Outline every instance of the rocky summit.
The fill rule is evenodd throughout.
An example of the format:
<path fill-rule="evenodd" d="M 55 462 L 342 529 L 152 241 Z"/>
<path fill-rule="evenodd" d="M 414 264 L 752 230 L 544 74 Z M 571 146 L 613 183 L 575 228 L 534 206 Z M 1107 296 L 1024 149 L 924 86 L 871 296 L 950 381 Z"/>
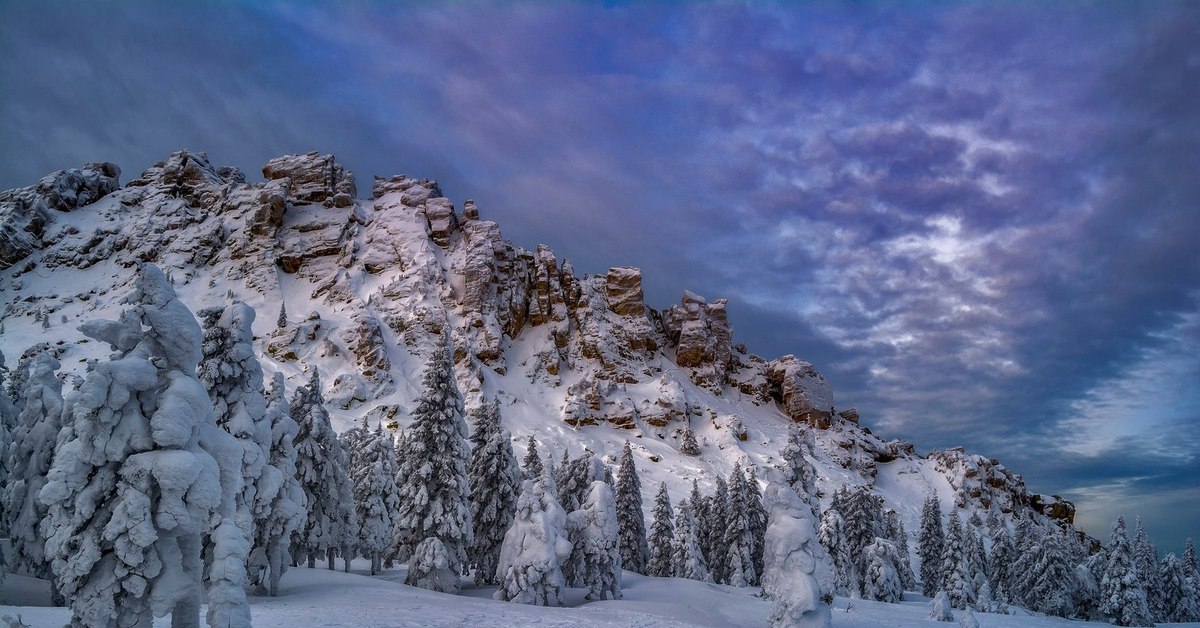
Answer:
<path fill-rule="evenodd" d="M 519 452 L 531 433 L 553 451 L 590 449 L 612 462 L 626 439 L 633 442 L 646 482 L 666 481 L 681 497 L 693 478 L 709 484 L 736 464 L 774 465 L 790 423 L 814 427 L 821 455 L 821 489 L 827 500 L 839 484 L 872 485 L 914 532 L 922 499 L 933 491 L 964 511 L 1071 521 L 1075 510 L 1069 502 L 1029 491 L 1021 479 L 995 460 L 954 449 L 920 456 L 912 443 L 882 439 L 863 426 L 858 412 L 838 400 L 818 368 L 797 356 L 758 357 L 735 342 L 725 302 L 684 291 L 679 302 L 657 310 L 644 300 L 642 268 L 616 267 L 595 275 L 577 274 L 569 260 L 542 244 L 528 250 L 510 242 L 472 199 L 456 206 L 434 180 L 400 175 L 373 179 L 369 198 L 359 198 L 355 177 L 331 156 L 314 152 L 271 159 L 262 169 L 263 182 L 251 182 L 236 168 L 215 166 L 203 152 L 177 152 L 121 186 L 119 168 L 106 162 L 51 174 L 32 186 L 0 193 L 0 284 L 4 297 L 1 340 L 10 365 L 48 347 L 73 378 L 104 348 L 85 341 L 76 326 L 117 311 L 137 263 L 158 263 L 192 310 L 240 299 L 257 309 L 256 344 L 267 370 L 285 373 L 291 386 L 306 381 L 305 369 L 319 368 L 337 425 L 344 428 L 363 419 L 404 427 L 426 359 L 440 346 L 449 347 L 468 406 L 497 398 Z M 685 431 L 692 431 L 701 447 L 699 457 L 679 452 Z"/>

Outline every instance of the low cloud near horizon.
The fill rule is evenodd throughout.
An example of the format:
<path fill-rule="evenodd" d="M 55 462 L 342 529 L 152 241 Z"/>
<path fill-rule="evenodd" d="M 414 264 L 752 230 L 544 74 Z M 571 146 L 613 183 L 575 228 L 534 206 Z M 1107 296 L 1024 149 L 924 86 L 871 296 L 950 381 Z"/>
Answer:
<path fill-rule="evenodd" d="M 730 300 L 735 337 L 763 356 L 795 353 L 813 362 L 831 382 L 840 406 L 854 406 L 883 435 L 913 440 L 921 450 L 958 445 L 999 458 L 1038 491 L 1076 500 L 1081 527 L 1105 541 L 1114 516 L 1141 514 L 1162 551 L 1180 551 L 1185 536 L 1200 536 L 1200 107 L 1200 6 L 1183 2 L 1079 4 L 627 4 L 351 3 L 334 8 L 308 4 L 80 3 L 0 4 L 0 189 L 30 184 L 51 171 L 102 159 L 120 164 L 126 179 L 177 149 L 205 150 L 215 162 L 239 166 L 253 178 L 269 157 L 315 149 L 336 154 L 368 189 L 371 174 L 433 176 L 457 204 L 469 197 L 519 245 L 549 244 L 583 273 L 629 264 L 644 268 L 648 302 L 659 309 L 677 300 L 683 289 Z"/>

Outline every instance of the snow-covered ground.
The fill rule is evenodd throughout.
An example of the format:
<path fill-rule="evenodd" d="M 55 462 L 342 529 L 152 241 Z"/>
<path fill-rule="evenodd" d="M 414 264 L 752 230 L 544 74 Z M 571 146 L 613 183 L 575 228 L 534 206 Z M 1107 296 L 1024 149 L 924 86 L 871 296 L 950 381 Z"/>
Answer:
<path fill-rule="evenodd" d="M 591 626 L 603 627 L 648 626 L 764 627 L 770 603 L 757 597 L 758 588 L 739 588 L 671 578 L 652 578 L 624 572 L 624 600 L 586 603 L 583 589 L 571 589 L 566 597 L 570 607 L 556 608 L 535 607 L 491 600 L 492 588 L 467 588 L 457 597 L 402 585 L 403 568 L 374 577 L 365 575 L 369 562 L 357 560 L 352 573 L 304 568 L 292 569 L 284 576 L 279 597 L 251 597 L 253 622 L 257 628 L 451 626 Z M 836 598 L 833 609 L 833 625 L 850 628 L 887 627 L 905 628 L 943 625 L 928 619 L 929 600 L 909 592 L 900 605 Z M 0 591 L 0 616 L 21 617 L 25 624 L 37 628 L 63 627 L 69 620 L 69 609 L 45 607 L 50 594 L 45 582 L 10 574 Z M 1104 626 L 1108 624 L 1039 616 L 976 614 L 980 628 L 1032 628 Z M 162 618 L 154 626 L 169 627 L 170 618 Z M 1200 627 L 1200 623 L 1169 625 Z"/>

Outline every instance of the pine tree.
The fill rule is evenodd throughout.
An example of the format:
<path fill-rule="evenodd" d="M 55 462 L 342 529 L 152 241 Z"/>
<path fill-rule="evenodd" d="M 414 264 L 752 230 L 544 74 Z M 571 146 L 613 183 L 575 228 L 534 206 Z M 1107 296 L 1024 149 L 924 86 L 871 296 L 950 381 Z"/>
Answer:
<path fill-rule="evenodd" d="M 1125 523 L 1123 517 L 1118 517 L 1112 528 L 1108 560 L 1100 585 L 1101 610 L 1118 626 L 1153 626 L 1153 621 L 1147 606 L 1146 593 L 1138 574 L 1134 556 L 1134 550 L 1127 536 Z"/>
<path fill-rule="evenodd" d="M 291 416 L 299 427 L 295 441 L 296 455 L 296 476 L 304 492 L 308 511 L 306 521 L 295 537 L 294 559 L 305 558 L 311 569 L 321 557 L 327 558 L 329 570 L 335 569 L 335 558 L 343 552 L 348 539 L 356 535 L 355 509 L 347 466 L 348 458 L 331 424 L 324 402 L 318 370 L 313 367 L 308 385 L 297 387 L 290 405 Z"/>
<path fill-rule="evenodd" d="M 1159 566 L 1158 589 L 1152 592 L 1151 601 L 1151 612 L 1160 622 L 1184 622 L 1193 621 L 1200 613 L 1200 603 L 1184 572 L 1183 563 L 1172 553 L 1168 553 L 1161 561 Z"/>
<path fill-rule="evenodd" d="M 863 577 L 866 572 L 866 549 L 882 531 L 880 525 L 882 518 L 880 499 L 864 487 L 857 487 L 849 496 L 841 513 L 844 521 L 844 531 L 848 550 L 853 562 L 853 570 L 851 576 L 851 591 L 863 594 Z"/>
<path fill-rule="evenodd" d="M 660 488 L 656 496 L 654 509 L 652 513 L 653 521 L 649 541 L 650 557 L 647 566 L 648 575 L 658 577 L 669 577 L 673 574 L 672 565 L 672 543 L 675 533 L 672 521 L 672 510 L 668 492 L 665 483 L 660 484 Z"/>
<path fill-rule="evenodd" d="M 541 477 L 545 471 L 544 466 L 539 454 L 536 441 L 531 434 L 528 439 L 527 452 L 523 462 L 524 479 L 536 479 Z"/>
<path fill-rule="evenodd" d="M 728 549 L 724 544 L 724 533 L 728 526 L 728 508 L 729 496 L 728 485 L 724 478 L 718 476 L 716 482 L 716 489 L 713 495 L 706 498 L 705 519 L 701 523 L 701 527 L 703 536 L 702 547 L 708 548 L 705 555 L 712 576 L 715 582 L 726 583 L 728 563 Z"/>
<path fill-rule="evenodd" d="M 752 586 L 758 582 L 758 575 L 753 566 L 754 537 L 750 517 L 749 492 L 739 463 L 735 463 L 729 482 L 729 499 L 723 545 L 727 552 L 727 566 L 725 572 L 725 582 L 733 586 L 742 587 Z"/>
<path fill-rule="evenodd" d="M 884 525 L 885 533 L 885 538 L 894 544 L 899 556 L 904 559 L 897 562 L 897 574 L 900 579 L 903 590 L 915 590 L 916 580 L 911 568 L 909 557 L 910 556 L 907 533 L 899 516 L 894 510 L 888 510 L 885 515 Z M 982 544 L 978 547 L 982 551 Z M 984 560 L 982 555 L 979 560 Z"/>
<path fill-rule="evenodd" d="M 982 538 L 977 528 L 973 529 L 964 528 L 964 534 L 970 533 L 966 543 L 967 570 L 972 576 L 972 587 L 977 596 L 980 590 L 988 583 L 987 568 L 987 554 Z"/>
<path fill-rule="evenodd" d="M 404 482 L 400 487 L 401 506 L 396 524 L 399 546 L 413 548 L 429 537 L 437 537 L 444 547 L 450 571 L 460 575 L 467 560 L 466 549 L 472 542 L 472 533 L 466 464 L 468 454 L 467 427 L 462 414 L 462 398 L 455 382 L 448 350 L 443 347 L 436 351 L 423 378 L 423 392 L 417 403 L 408 432 L 404 464 L 398 475 Z M 410 565 L 408 585 L 416 582 Z"/>
<path fill-rule="evenodd" d="M 945 591 L 939 590 L 930 602 L 931 609 L 929 618 L 939 622 L 950 622 L 954 621 L 953 615 L 951 610 L 952 606 L 949 597 Z"/>
<path fill-rule="evenodd" d="M 691 508 L 691 514 L 695 522 L 697 539 L 707 569 L 709 557 L 709 539 L 707 535 L 707 521 L 709 517 L 708 506 L 708 500 L 700 493 L 697 480 L 693 479 L 689 500 Z M 707 573 L 711 579 L 711 570 Z"/>
<path fill-rule="evenodd" d="M 480 436 L 474 449 L 468 471 L 473 532 L 473 541 L 468 550 L 469 563 L 474 569 L 474 581 L 477 585 L 497 584 L 497 565 L 505 533 L 512 524 L 521 482 L 521 472 L 518 468 L 508 432 L 502 429 L 498 402 L 484 404 L 473 413 L 474 433 Z M 531 451 L 536 452 L 531 443 Z"/>
<path fill-rule="evenodd" d="M 935 495 L 931 495 L 925 500 L 922 512 L 917 554 L 921 560 L 920 574 L 922 583 L 921 594 L 927 597 L 933 597 L 942 587 L 942 575 L 941 560 L 944 544 L 944 536 L 941 518 L 940 502 Z"/>
<path fill-rule="evenodd" d="M 607 467 L 597 460 L 591 451 L 586 451 L 580 457 L 570 461 L 563 467 L 566 468 L 559 498 L 570 519 L 574 513 L 583 509 L 590 491 L 594 482 L 605 482 Z M 575 587 L 586 586 L 585 577 L 585 547 L 580 536 L 582 528 L 569 525 L 567 529 L 568 540 L 573 548 L 569 557 L 562 567 L 563 573 L 568 585 Z"/>
<path fill-rule="evenodd" d="M 199 626 L 202 534 L 217 535 L 218 559 L 233 538 L 234 495 L 240 491 L 240 466 L 221 462 L 236 460 L 237 442 L 215 424 L 209 396 L 195 374 L 201 355 L 201 330 L 193 315 L 177 298 L 165 276 L 153 265 L 143 265 L 137 273 L 133 291 L 118 321 L 89 321 L 79 328 L 85 335 L 110 345 L 117 353 L 108 361 L 98 362 L 65 403 L 57 450 L 39 499 L 47 508 L 45 549 L 62 594 L 71 602 L 73 626 L 148 625 L 152 616 L 171 615 L 176 628 Z M 244 596 L 218 587 L 210 590 L 209 624 L 222 617 L 231 625 L 249 625 L 250 619 Z"/>
<path fill-rule="evenodd" d="M 580 509 L 568 514 L 568 528 L 576 531 L 574 535 L 581 559 L 575 570 L 581 586 L 588 589 L 587 600 L 618 599 L 622 598 L 621 585 L 621 562 L 614 495 L 611 487 L 605 481 L 593 481 Z"/>
<path fill-rule="evenodd" d="M 1159 588 L 1157 583 L 1159 569 L 1157 552 L 1157 548 L 1149 540 L 1143 526 L 1140 515 L 1135 520 L 1135 529 L 1133 541 L 1134 560 L 1144 588 L 1148 595 Z"/>
<path fill-rule="evenodd" d="M 649 554 L 642 505 L 640 483 L 629 442 L 625 441 L 617 477 L 616 498 L 621 560 L 623 568 L 643 575 L 647 573 L 646 562 Z"/>
<path fill-rule="evenodd" d="M 203 326 L 202 358 L 197 370 L 200 381 L 204 384 L 214 409 L 217 425 L 238 440 L 242 482 L 242 489 L 235 497 L 235 523 L 242 537 L 229 546 L 233 554 L 225 554 L 228 561 L 246 563 L 256 532 L 256 522 L 268 518 L 274 486 L 268 483 L 273 477 L 263 477 L 270 456 L 271 426 L 266 416 L 266 402 L 263 392 L 263 372 L 254 352 L 252 326 L 255 316 L 254 310 L 244 303 L 235 302 L 225 307 L 208 308 L 198 313 Z M 205 537 L 204 553 L 207 571 L 233 572 L 213 564 L 217 557 L 216 537 Z M 226 587 L 235 596 L 242 591 L 243 574 L 226 573 Z"/>
<path fill-rule="evenodd" d="M 699 456 L 701 453 L 693 432 L 690 427 L 686 427 L 683 434 L 682 441 L 679 451 L 683 454 L 689 456 Z"/>
<path fill-rule="evenodd" d="M 568 450 L 564 447 L 560 461 L 556 469 L 552 466 L 551 470 L 555 484 L 554 489 L 555 494 L 559 496 L 559 502 L 565 510 L 570 511 L 566 502 L 561 499 L 564 493 L 571 481 L 571 461 L 568 455 Z M 578 507 L 577 502 L 572 506 Z"/>
<path fill-rule="evenodd" d="M 280 308 L 278 315 L 277 322 L 277 328 L 280 329 L 287 327 L 288 323 L 286 308 L 285 303 L 281 301 Z"/>
<path fill-rule="evenodd" d="M 0 487 L 8 487 L 9 451 L 12 436 L 11 431 L 16 428 L 20 408 L 10 401 L 10 397 L 0 394 Z M 0 535 L 10 537 L 9 520 L 13 516 L 7 509 L 8 498 L 0 499 Z M 0 551 L 0 586 L 4 582 L 8 567 L 4 553 Z M 8 371 L 4 365 L 3 354 L 0 352 L 0 386 L 4 386 L 4 381 Z M 14 391 L 12 395 L 14 399 L 18 394 Z"/>
<path fill-rule="evenodd" d="M 693 502 L 685 500 L 676 507 L 674 534 L 671 544 L 671 574 L 675 577 L 710 582 L 712 581 L 700 547 L 698 531 L 699 525 L 693 513 Z"/>
<path fill-rule="evenodd" d="M 1034 570 L 1030 575 L 1024 597 L 1029 608 L 1038 612 L 1061 617 L 1068 617 L 1072 615 L 1071 590 L 1074 586 L 1074 574 L 1068 563 L 1063 544 L 1059 533 L 1051 532 L 1043 535 L 1034 546 L 1038 548 Z"/>
<path fill-rule="evenodd" d="M 798 626 L 827 628 L 830 624 L 830 610 L 822 601 L 821 587 L 816 575 L 820 567 L 813 551 L 817 545 L 815 523 L 811 508 L 781 476 L 770 477 L 764 498 L 769 515 L 769 523 L 764 542 L 764 559 L 763 592 L 772 602 L 772 608 L 767 620 L 768 626 L 780 628 Z"/>
<path fill-rule="evenodd" d="M 865 565 L 863 598 L 890 603 L 897 603 L 901 600 L 903 589 L 898 569 L 901 559 L 898 550 L 891 541 L 878 537 L 865 548 Z"/>
<path fill-rule="evenodd" d="M 818 535 L 820 543 L 830 558 L 834 575 L 831 593 L 844 596 L 849 595 L 852 581 L 853 565 L 846 542 L 842 517 L 836 509 L 830 508 L 822 513 Z"/>
<path fill-rule="evenodd" d="M 781 471 L 783 471 L 785 480 L 802 499 L 809 504 L 815 520 L 819 509 L 816 469 L 811 460 L 815 459 L 815 443 L 812 433 L 804 426 L 793 424 L 789 430 L 787 443 L 780 454 L 782 461 Z"/>
<path fill-rule="evenodd" d="M 61 421 L 63 402 L 60 382 L 54 374 L 61 364 L 48 352 L 39 352 L 28 365 L 22 397 L 22 406 L 12 435 L 7 464 L 7 489 L 4 494 L 4 513 L 8 517 L 7 526 L 11 536 L 11 552 L 8 563 L 8 569 L 26 571 L 38 578 L 51 579 L 50 566 L 44 547 L 46 539 L 41 533 L 40 524 L 48 509 L 36 498 L 46 482 Z"/>
<path fill-rule="evenodd" d="M 286 395 L 283 374 L 275 373 L 271 389 L 266 394 L 267 411 L 266 417 L 271 429 L 271 442 L 268 465 L 263 474 L 269 484 L 278 487 L 274 492 L 268 491 L 263 496 L 271 499 L 267 518 L 257 521 L 255 539 L 248 566 L 250 583 L 262 594 L 277 596 L 279 581 L 289 562 L 288 545 L 293 535 L 305 523 L 307 506 L 306 496 L 297 476 L 297 454 L 295 442 L 300 428 L 291 417 Z"/>
<path fill-rule="evenodd" d="M 765 531 L 768 523 L 767 514 L 763 500 L 756 471 L 753 465 L 747 469 L 746 481 L 748 500 L 748 513 L 750 520 L 750 526 L 754 542 L 752 557 L 755 573 L 761 577 L 763 573 L 763 558 Z M 815 549 L 820 550 L 818 545 Z"/>
<path fill-rule="evenodd" d="M 552 482 L 547 474 L 538 478 L 524 480 L 518 500 L 513 524 L 506 533 L 502 544 L 497 573 L 500 585 L 495 595 L 497 600 L 544 606 L 561 606 L 563 602 L 562 593 L 567 584 L 559 565 L 569 557 L 571 548 L 565 534 L 566 514 L 557 501 L 551 486 Z"/>
<path fill-rule="evenodd" d="M 1183 555 L 1181 559 L 1181 565 L 1185 581 L 1190 587 L 1194 595 L 1196 602 L 1196 613 L 1189 621 L 1200 621 L 1200 566 L 1198 566 L 1194 544 L 1191 538 L 1187 538 Z"/>
<path fill-rule="evenodd" d="M 398 471 L 391 435 L 383 432 L 381 426 L 375 433 L 368 432 L 356 446 L 356 455 L 352 457 L 352 467 L 353 493 L 359 530 L 356 544 L 360 553 L 371 560 L 370 574 L 374 575 L 382 572 L 382 554 L 389 547 L 393 538 L 394 515 L 400 508 L 399 491 L 394 479 Z"/>
<path fill-rule="evenodd" d="M 941 559 L 943 588 L 946 592 L 954 608 L 963 609 L 975 603 L 976 593 L 973 586 L 974 580 L 966 554 L 967 550 L 964 532 L 956 513 L 951 515 Z"/>
<path fill-rule="evenodd" d="M 1015 556 L 1015 550 L 1007 527 L 1002 523 L 992 530 L 992 548 L 988 563 L 989 582 L 993 599 L 1005 603 L 1013 601 L 1010 591 L 1012 578 L 1011 566 Z"/>

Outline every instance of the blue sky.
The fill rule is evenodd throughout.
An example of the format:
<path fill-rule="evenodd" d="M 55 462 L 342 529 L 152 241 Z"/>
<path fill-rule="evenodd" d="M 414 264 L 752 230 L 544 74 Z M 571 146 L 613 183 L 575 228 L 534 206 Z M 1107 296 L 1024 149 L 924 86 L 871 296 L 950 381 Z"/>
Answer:
<path fill-rule="evenodd" d="M 94 160 L 116 161 L 129 177 L 175 150 L 188 147 L 255 175 L 268 157 L 313 149 L 336 153 L 368 190 L 371 174 L 436 177 L 456 203 L 470 197 L 519 245 L 549 244 L 583 273 L 631 263 L 646 269 L 647 299 L 661 309 L 685 290 L 729 298 L 735 337 L 766 357 L 792 352 L 811 360 L 833 383 L 839 406 L 858 406 L 867 425 L 927 448 L 958 445 L 999 458 L 1037 490 L 1077 500 L 1080 526 L 1103 539 L 1115 514 L 1140 514 L 1163 550 L 1179 550 L 1186 535 L 1200 537 L 1200 68 L 1200 7 L 1192 3 L 733 3 L 343 4 L 336 9 L 314 4 L 2 3 L 0 17 L 0 189 L 29 184 L 48 172 Z"/>

